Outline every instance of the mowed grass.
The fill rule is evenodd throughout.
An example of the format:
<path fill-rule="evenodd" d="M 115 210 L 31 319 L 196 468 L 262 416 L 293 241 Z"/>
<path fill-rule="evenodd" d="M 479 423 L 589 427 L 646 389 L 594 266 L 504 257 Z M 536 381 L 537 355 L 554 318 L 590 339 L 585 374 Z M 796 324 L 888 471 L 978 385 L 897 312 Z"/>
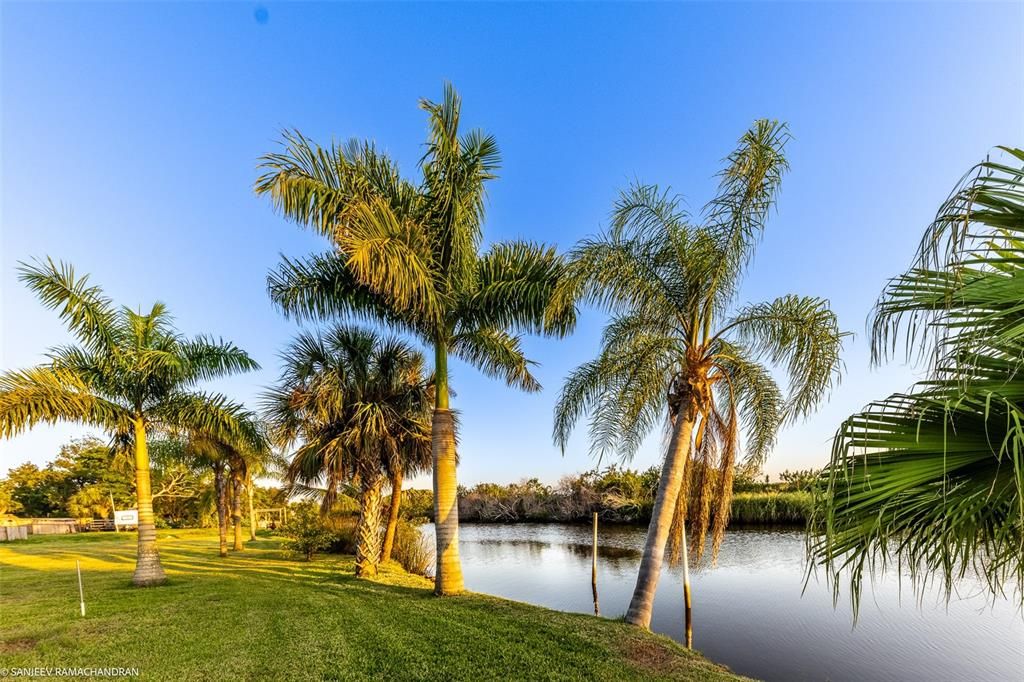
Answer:
<path fill-rule="evenodd" d="M 160 588 L 137 589 L 129 583 L 134 564 L 135 536 L 131 533 L 33 537 L 26 541 L 0 544 L 0 668 L 35 667 L 135 667 L 143 680 L 408 680 L 563 679 L 627 680 L 640 679 L 731 680 L 741 679 L 669 640 L 608 619 L 558 612 L 477 594 L 435 599 L 428 581 L 389 565 L 375 582 L 352 577 L 352 557 L 326 557 L 307 562 L 287 557 L 275 538 L 260 538 L 225 560 L 218 557 L 215 533 L 189 530 L 161 532 L 159 546 L 169 582 Z M 80 616 L 75 560 L 82 561 L 87 617 Z"/>

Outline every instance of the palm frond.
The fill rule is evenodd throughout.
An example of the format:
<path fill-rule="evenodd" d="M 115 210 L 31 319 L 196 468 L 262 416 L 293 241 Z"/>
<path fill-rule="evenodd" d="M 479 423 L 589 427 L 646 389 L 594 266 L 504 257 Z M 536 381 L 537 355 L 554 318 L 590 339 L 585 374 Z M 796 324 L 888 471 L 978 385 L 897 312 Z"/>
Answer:
<path fill-rule="evenodd" d="M 518 330 L 530 333 L 563 336 L 571 331 L 575 324 L 575 306 L 571 305 L 558 310 L 551 307 L 552 298 L 564 273 L 565 265 L 563 259 L 557 255 L 554 248 L 528 242 L 503 242 L 492 245 L 477 261 L 476 287 L 464 298 L 458 318 L 470 322 L 474 326 Z"/>
<path fill-rule="evenodd" d="M 734 318 L 725 325 L 719 335 L 731 332 L 753 355 L 785 368 L 789 378 L 786 406 L 786 419 L 806 417 L 840 379 L 842 366 L 840 358 L 844 334 L 839 329 L 838 320 L 826 301 L 818 298 L 787 295 L 769 302 L 748 305 L 741 309 Z"/>
<path fill-rule="evenodd" d="M 116 326 L 115 313 L 110 299 L 106 297 L 98 286 L 89 285 L 87 275 L 80 278 L 76 277 L 73 267 L 69 264 L 48 259 L 31 264 L 19 263 L 19 280 L 23 282 L 35 293 L 46 307 L 57 310 L 61 319 L 72 333 L 90 350 L 112 352 L 116 346 Z"/>
<path fill-rule="evenodd" d="M 526 358 L 521 348 L 521 339 L 498 328 L 486 327 L 481 329 L 473 329 L 454 334 L 450 342 L 450 351 L 461 359 L 476 367 L 486 375 L 503 380 L 508 384 L 526 391 L 535 392 L 540 390 L 541 386 L 530 372 L 530 367 L 536 364 Z"/>

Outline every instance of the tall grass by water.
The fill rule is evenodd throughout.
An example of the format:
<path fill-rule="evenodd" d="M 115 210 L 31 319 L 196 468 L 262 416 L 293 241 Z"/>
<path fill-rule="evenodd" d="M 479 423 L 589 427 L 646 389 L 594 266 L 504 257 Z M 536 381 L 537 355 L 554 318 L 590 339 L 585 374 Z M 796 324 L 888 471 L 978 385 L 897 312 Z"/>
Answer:
<path fill-rule="evenodd" d="M 805 491 L 762 491 L 760 492 L 744 492 L 734 494 L 731 505 L 731 522 L 739 524 L 764 524 L 768 525 L 805 524 L 809 516 L 812 502 L 812 495 Z"/>

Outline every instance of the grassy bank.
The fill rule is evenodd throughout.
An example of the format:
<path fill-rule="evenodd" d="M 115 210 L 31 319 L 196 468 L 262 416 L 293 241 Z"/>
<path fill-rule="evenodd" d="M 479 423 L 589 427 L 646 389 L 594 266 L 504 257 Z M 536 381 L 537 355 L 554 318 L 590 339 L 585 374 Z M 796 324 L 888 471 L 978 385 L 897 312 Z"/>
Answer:
<path fill-rule="evenodd" d="M 216 536 L 209 531 L 165 531 L 159 536 L 162 558 L 170 580 L 166 586 L 139 590 L 129 584 L 134 561 L 134 533 L 38 537 L 0 547 L 0 667 L 138 667 L 141 679 L 192 680 L 535 679 L 638 679 L 731 680 L 740 679 L 664 637 L 643 632 L 616 621 L 553 611 L 478 594 L 440 600 L 432 596 L 428 582 L 390 564 L 375 583 L 352 578 L 352 558 L 329 556 L 309 563 L 285 557 L 276 539 L 259 539 L 225 560 L 216 557 Z M 81 559 L 88 614 L 79 618 L 74 560 Z"/>

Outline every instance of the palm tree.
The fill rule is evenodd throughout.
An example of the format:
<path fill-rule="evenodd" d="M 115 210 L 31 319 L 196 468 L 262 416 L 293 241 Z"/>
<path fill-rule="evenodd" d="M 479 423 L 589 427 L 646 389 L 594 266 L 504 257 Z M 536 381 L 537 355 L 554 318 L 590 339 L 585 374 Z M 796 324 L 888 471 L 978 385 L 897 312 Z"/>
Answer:
<path fill-rule="evenodd" d="M 230 481 L 231 517 L 233 533 L 233 550 L 240 551 L 244 550 L 242 527 L 242 492 L 248 472 L 247 460 L 241 452 L 234 450 L 228 460 L 230 471 Z"/>
<path fill-rule="evenodd" d="M 331 251 L 301 260 L 285 260 L 268 278 L 269 295 L 285 314 L 302 318 L 347 316 L 384 323 L 433 347 L 435 362 L 435 402 L 432 420 L 432 448 L 437 559 L 435 591 L 440 596 L 464 590 L 459 556 L 455 432 L 449 404 L 448 356 L 453 355 L 512 386 L 533 392 L 541 389 L 520 346 L 520 331 L 559 335 L 569 332 L 574 322 L 572 306 L 562 307 L 560 315 L 545 314 L 563 264 L 553 249 L 526 242 L 497 242 L 481 253 L 486 182 L 494 178 L 500 157 L 494 138 L 477 130 L 459 136 L 461 101 L 453 88 L 446 84 L 441 102 L 420 101 L 428 115 L 429 137 L 419 166 L 423 178 L 418 186 L 403 179 L 394 163 L 367 142 L 321 148 L 297 133 L 286 135 L 284 152 L 264 156 L 255 189 L 287 217 L 320 232 L 334 243 Z"/>
<path fill-rule="evenodd" d="M 116 308 L 98 287 L 89 285 L 87 275 L 77 279 L 71 266 L 49 260 L 32 265 L 20 265 L 20 277 L 45 305 L 56 310 L 79 344 L 50 349 L 47 363 L 25 370 L 9 371 L 0 376 L 0 437 L 10 437 L 41 422 L 73 421 L 108 430 L 118 447 L 134 449 L 139 522 L 137 566 L 132 580 L 136 586 L 156 585 L 165 580 L 156 545 L 147 433 L 174 428 L 197 430 L 239 440 L 253 437 L 239 420 L 239 410 L 222 396 L 196 391 L 198 382 L 258 368 L 257 363 L 231 343 L 202 336 L 188 339 L 177 332 L 164 305 L 157 302 L 146 315 L 126 307 Z"/>
<path fill-rule="evenodd" d="M 893 563 L 910 570 L 918 589 L 937 576 L 949 595 L 956 581 L 971 572 L 984 577 L 992 595 L 1002 595 L 1010 583 L 1020 592 L 1024 580 L 1024 381 L 1020 372 L 1024 346 L 1024 150 L 1005 148 L 1007 162 L 985 161 L 974 168 L 943 205 L 924 237 L 911 270 L 889 282 L 876 307 L 873 324 L 873 360 L 879 363 L 905 344 L 908 359 L 929 359 L 929 376 L 906 393 L 894 394 L 851 416 L 839 429 L 823 488 L 816 497 L 808 548 L 813 562 L 825 565 L 838 597 L 840 573 L 849 573 L 853 606 L 857 609 L 864 573 Z"/>
<path fill-rule="evenodd" d="M 249 519 L 250 535 L 250 540 L 256 540 L 257 536 L 256 532 L 257 528 L 257 524 L 254 503 L 254 478 L 265 470 L 262 465 L 250 465 L 247 469 L 247 474 L 245 484 L 247 500 L 247 510 Z"/>
<path fill-rule="evenodd" d="M 220 540 L 220 556 L 227 556 L 227 521 L 230 514 L 233 533 L 233 549 L 239 551 L 243 549 L 241 521 L 242 488 L 253 469 L 263 466 L 270 459 L 270 450 L 263 426 L 253 414 L 238 406 L 232 407 L 247 437 L 242 441 L 234 441 L 202 432 L 192 432 L 185 434 L 177 434 L 173 441 L 181 459 L 186 461 L 193 467 L 212 470 L 214 475 L 214 485 Z"/>
<path fill-rule="evenodd" d="M 219 541 L 219 556 L 228 557 L 227 529 L 228 525 L 228 495 L 227 490 L 228 462 L 228 446 L 216 438 L 196 433 L 184 435 L 174 430 L 166 437 L 152 443 L 152 451 L 164 459 L 178 462 L 195 471 L 211 470 L 213 474 L 213 500 L 218 521 Z"/>
<path fill-rule="evenodd" d="M 402 453 L 429 444 L 429 387 L 423 372 L 423 358 L 417 351 L 397 338 L 383 338 L 375 332 L 357 327 L 337 326 L 322 333 L 301 333 L 281 356 L 285 366 L 277 386 L 267 393 L 263 403 L 274 437 L 284 448 L 299 443 L 289 467 L 288 479 L 309 487 L 326 481 L 321 510 L 326 513 L 333 504 L 340 484 L 358 481 L 360 505 L 356 547 L 356 576 L 375 576 L 382 550 L 382 491 L 388 466 Z"/>
<path fill-rule="evenodd" d="M 784 148 L 789 137 L 784 124 L 759 120 L 742 138 L 720 174 L 719 192 L 694 224 L 679 206 L 679 199 L 653 186 L 632 186 L 615 203 L 610 230 L 576 245 L 556 301 L 589 301 L 607 309 L 614 315 L 604 331 L 600 356 L 571 372 L 557 403 L 553 438 L 564 448 L 579 417 L 589 413 L 592 449 L 599 457 L 614 452 L 628 459 L 659 420 L 668 424 L 670 435 L 634 594 L 625 620 L 649 628 L 654 595 L 677 504 L 684 505 L 683 518 L 690 519 L 690 547 L 699 560 L 710 526 L 713 538 L 713 554 L 717 554 L 728 518 L 740 429 L 747 433 L 746 455 L 756 460 L 768 455 L 781 424 L 810 413 L 838 377 L 842 334 L 826 301 L 811 297 L 785 296 L 772 301 L 734 307 L 739 284 L 777 195 L 786 164 Z M 780 366 L 789 376 L 789 395 L 784 395 L 766 365 Z M 682 491 L 688 460 L 695 462 L 692 491 Z"/>
<path fill-rule="evenodd" d="M 410 440 L 405 445 L 388 464 L 391 490 L 387 522 L 381 552 L 381 561 L 386 562 L 391 559 L 400 513 L 404 477 L 408 475 L 415 475 L 430 470 L 432 459 L 432 455 L 429 441 L 417 440 Z M 427 399 L 432 398 L 432 391 Z"/>

